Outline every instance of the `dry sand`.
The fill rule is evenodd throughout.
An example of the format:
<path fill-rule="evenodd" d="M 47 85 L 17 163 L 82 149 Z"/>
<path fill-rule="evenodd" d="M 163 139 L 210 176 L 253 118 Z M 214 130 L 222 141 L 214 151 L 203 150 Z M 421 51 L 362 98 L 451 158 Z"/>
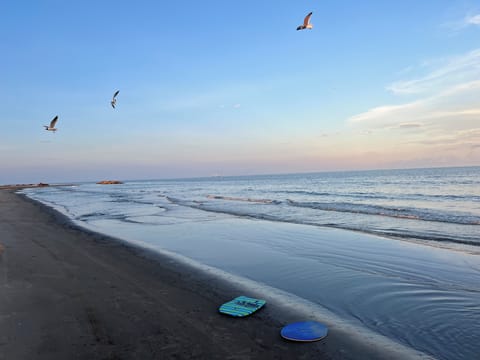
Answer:
<path fill-rule="evenodd" d="M 327 338 L 319 342 L 303 344 L 289 342 L 279 337 L 280 330 L 289 316 L 278 306 L 267 303 L 266 307 L 248 318 L 236 319 L 218 313 L 219 305 L 242 293 L 232 285 L 209 274 L 197 272 L 188 266 L 163 255 L 156 254 L 115 239 L 80 229 L 54 210 L 16 194 L 11 190 L 0 190 L 0 360 L 41 359 L 291 359 L 378 359 L 395 357 L 378 349 L 368 349 L 337 334 L 332 330 Z"/>

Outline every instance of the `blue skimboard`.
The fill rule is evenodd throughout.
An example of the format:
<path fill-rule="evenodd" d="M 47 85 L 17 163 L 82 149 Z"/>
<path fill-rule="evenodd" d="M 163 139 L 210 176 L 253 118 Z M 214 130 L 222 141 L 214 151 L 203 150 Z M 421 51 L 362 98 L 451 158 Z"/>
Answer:
<path fill-rule="evenodd" d="M 307 321 L 305 322 L 298 322 L 287 325 L 281 330 L 281 336 L 286 339 L 294 341 L 307 342 L 317 341 L 322 339 L 327 336 L 328 328 L 324 325 L 318 322 L 314 321 Z"/>
<path fill-rule="evenodd" d="M 221 313 L 236 317 L 244 317 L 250 315 L 262 307 L 267 302 L 264 300 L 257 299 L 244 296 L 240 296 L 220 306 L 219 311 Z"/>

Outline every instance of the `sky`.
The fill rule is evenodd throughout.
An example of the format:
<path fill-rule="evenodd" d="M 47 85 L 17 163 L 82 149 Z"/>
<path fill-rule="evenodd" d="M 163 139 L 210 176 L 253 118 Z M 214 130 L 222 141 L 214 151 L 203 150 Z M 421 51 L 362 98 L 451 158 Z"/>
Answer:
<path fill-rule="evenodd" d="M 409 0 L 395 1 L 373 0 L 229 0 L 127 1 L 3 0 L 0 6 L 0 184 L 172 178 L 374 169 L 480 165 L 480 2 L 471 0 Z M 313 30 L 295 31 L 311 10 Z M 58 132 L 48 132 L 43 129 L 56 114 Z M 115 90 L 120 90 L 115 110 L 109 104 Z"/>

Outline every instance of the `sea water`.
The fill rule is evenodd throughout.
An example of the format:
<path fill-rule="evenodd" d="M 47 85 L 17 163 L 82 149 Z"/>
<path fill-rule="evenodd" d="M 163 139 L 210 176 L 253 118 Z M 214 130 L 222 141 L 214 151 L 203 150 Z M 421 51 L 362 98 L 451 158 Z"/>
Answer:
<path fill-rule="evenodd" d="M 392 340 L 440 359 L 475 359 L 480 357 L 480 167 L 367 171 L 210 178 L 127 181 L 119 185 L 76 184 L 71 186 L 25 189 L 26 194 L 63 212 L 80 225 L 160 251 L 164 250 L 182 255 L 195 261 L 300 297 L 321 306 L 338 317 L 380 334 Z"/>

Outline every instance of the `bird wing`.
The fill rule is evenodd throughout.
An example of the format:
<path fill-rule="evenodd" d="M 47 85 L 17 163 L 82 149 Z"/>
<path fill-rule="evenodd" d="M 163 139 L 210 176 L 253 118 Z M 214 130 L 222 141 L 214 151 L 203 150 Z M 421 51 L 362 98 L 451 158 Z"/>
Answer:
<path fill-rule="evenodd" d="M 113 97 L 114 100 L 117 95 L 118 95 L 119 91 L 118 89 L 114 94 Z"/>
<path fill-rule="evenodd" d="M 304 22 L 304 26 L 307 26 L 309 23 L 311 17 L 313 13 L 314 12 L 311 12 L 305 17 Z"/>
<path fill-rule="evenodd" d="M 56 123 L 58 119 L 58 116 L 55 116 L 50 123 L 50 128 L 54 128 Z"/>

